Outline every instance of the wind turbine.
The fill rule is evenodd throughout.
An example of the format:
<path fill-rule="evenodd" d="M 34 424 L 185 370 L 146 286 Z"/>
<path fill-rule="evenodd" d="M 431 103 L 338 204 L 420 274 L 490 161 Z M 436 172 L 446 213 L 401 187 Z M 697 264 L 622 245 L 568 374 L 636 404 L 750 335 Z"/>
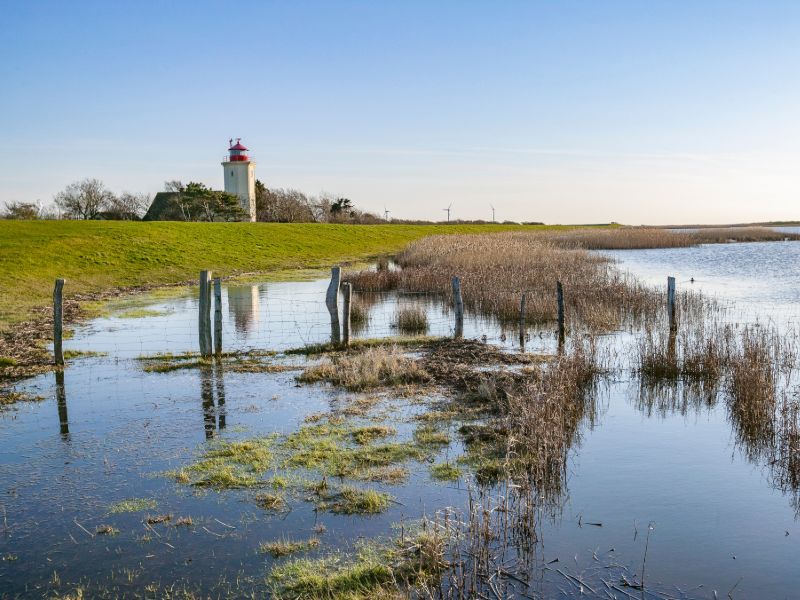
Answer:
<path fill-rule="evenodd" d="M 389 215 L 391 211 L 389 211 L 384 205 L 384 215 L 385 221 L 388 221 L 389 219 Z"/>
<path fill-rule="evenodd" d="M 491 203 L 490 205 L 492 212 L 492 221 L 494 224 L 495 220 L 495 208 Z"/>
<path fill-rule="evenodd" d="M 447 208 L 443 209 L 446 213 L 447 211 L 447 221 L 449 224 L 450 220 L 450 213 L 452 205 L 452 202 Z"/>

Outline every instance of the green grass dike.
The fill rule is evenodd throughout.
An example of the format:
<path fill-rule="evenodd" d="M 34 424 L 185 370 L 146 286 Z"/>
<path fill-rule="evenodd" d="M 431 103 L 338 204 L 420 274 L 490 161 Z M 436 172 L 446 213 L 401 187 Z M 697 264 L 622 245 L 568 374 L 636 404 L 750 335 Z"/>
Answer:
<path fill-rule="evenodd" d="M 30 318 L 32 309 L 50 305 L 55 278 L 66 278 L 65 298 L 123 288 L 151 287 L 195 279 L 201 269 L 209 269 L 222 276 L 296 269 L 314 269 L 398 251 L 409 242 L 430 235 L 457 233 L 483 233 L 496 231 L 550 229 L 561 226 L 497 224 L 370 225 L 247 223 L 122 222 L 104 221 L 24 221 L 0 220 L 0 261 L 6 292 L 0 296 L 0 331 Z"/>

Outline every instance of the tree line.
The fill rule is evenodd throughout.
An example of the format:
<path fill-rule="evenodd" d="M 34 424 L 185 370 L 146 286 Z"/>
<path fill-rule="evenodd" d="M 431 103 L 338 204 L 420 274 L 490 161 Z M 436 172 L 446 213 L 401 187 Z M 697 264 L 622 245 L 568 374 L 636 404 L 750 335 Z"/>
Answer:
<path fill-rule="evenodd" d="M 37 202 L 7 202 L 1 218 L 23 220 L 46 219 L 118 220 L 142 220 L 153 202 L 153 195 L 125 192 L 116 195 L 97 179 L 88 178 L 71 184 L 54 196 L 52 204 L 47 205 Z M 282 188 L 268 188 L 258 179 L 256 185 L 256 221 L 301 223 L 308 222 L 341 223 L 378 223 L 386 221 L 376 215 L 357 209 L 350 199 L 324 193 L 317 196 L 310 196 L 296 189 Z M 170 220 L 199 221 L 236 221 L 249 219 L 249 214 L 241 207 L 238 197 L 229 193 L 213 190 L 201 183 L 175 180 L 165 182 L 164 191 L 170 193 L 168 211 Z"/>

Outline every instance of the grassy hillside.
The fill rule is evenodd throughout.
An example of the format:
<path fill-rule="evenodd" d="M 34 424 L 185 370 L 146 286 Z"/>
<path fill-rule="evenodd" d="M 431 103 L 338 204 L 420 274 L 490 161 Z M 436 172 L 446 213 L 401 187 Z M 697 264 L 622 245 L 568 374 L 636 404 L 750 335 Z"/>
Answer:
<path fill-rule="evenodd" d="M 292 268 L 320 267 L 398 250 L 410 241 L 433 234 L 501 231 L 511 229 L 542 229 L 546 226 L 470 225 L 338 225 L 316 224 L 61 221 L 0 221 L 0 267 L 2 274 L 0 301 L 0 330 L 27 318 L 31 308 L 48 304 L 51 300 L 54 278 L 65 277 L 67 296 L 129 286 L 165 284 L 195 278 L 200 269 L 209 268 L 221 275 Z"/>

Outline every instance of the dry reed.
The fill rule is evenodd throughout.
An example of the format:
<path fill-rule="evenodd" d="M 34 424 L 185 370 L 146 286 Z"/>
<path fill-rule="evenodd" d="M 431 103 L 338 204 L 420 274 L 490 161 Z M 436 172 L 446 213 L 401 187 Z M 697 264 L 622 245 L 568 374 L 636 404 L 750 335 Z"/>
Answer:
<path fill-rule="evenodd" d="M 413 305 L 399 308 L 395 317 L 396 326 L 401 333 L 408 334 L 423 334 L 427 332 L 428 326 L 427 314 L 424 308 L 418 305 Z"/>

